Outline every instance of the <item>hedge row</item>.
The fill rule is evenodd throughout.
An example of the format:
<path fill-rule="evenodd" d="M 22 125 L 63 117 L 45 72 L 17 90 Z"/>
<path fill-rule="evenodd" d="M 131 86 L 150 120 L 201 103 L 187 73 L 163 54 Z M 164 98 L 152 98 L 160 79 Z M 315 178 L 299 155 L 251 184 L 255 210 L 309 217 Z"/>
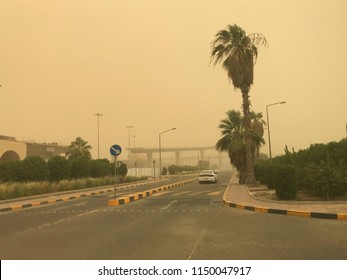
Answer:
<path fill-rule="evenodd" d="M 41 158 L 36 156 L 26 157 L 23 161 L 11 161 L 0 164 L 0 182 L 22 182 L 45 181 L 47 180 L 52 182 L 56 181 L 91 177 L 95 178 L 114 175 L 114 164 L 109 162 L 107 159 L 91 160 L 81 157 L 69 160 L 60 156 L 55 156 L 48 160 L 47 162 Z M 127 172 L 127 166 L 122 162 L 117 172 L 119 176 L 126 176 Z"/>
<path fill-rule="evenodd" d="M 311 194 L 319 196 L 325 199 L 331 199 L 347 193 L 347 183 L 345 179 L 345 171 L 343 165 L 333 165 L 328 162 L 322 162 L 318 164 L 312 163 L 302 166 L 298 166 L 287 164 L 279 164 L 268 161 L 258 163 L 255 167 L 255 176 L 259 182 L 266 185 L 270 188 L 275 188 L 277 197 L 281 199 L 294 199 L 297 195 L 297 191 L 301 190 Z"/>
<path fill-rule="evenodd" d="M 315 164 L 318 165 L 322 162 L 329 162 L 329 164 L 337 166 L 342 162 L 346 169 L 347 159 L 347 137 L 338 142 L 332 142 L 325 144 L 312 144 L 309 148 L 297 151 L 290 151 L 286 145 L 285 150 L 285 154 L 274 158 L 273 161 L 275 163 L 288 164 L 292 164 L 296 166 L 303 166 L 311 164 Z"/>

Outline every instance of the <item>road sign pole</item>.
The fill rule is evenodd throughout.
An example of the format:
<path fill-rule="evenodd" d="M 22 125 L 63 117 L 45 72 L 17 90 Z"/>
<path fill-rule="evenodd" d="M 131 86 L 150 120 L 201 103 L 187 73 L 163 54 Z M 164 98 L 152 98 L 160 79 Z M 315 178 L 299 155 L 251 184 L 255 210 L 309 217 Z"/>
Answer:
<path fill-rule="evenodd" d="M 111 146 L 110 151 L 111 155 L 114 156 L 114 174 L 115 178 L 114 191 L 114 200 L 116 197 L 116 190 L 118 186 L 118 181 L 117 160 L 117 156 L 121 155 L 122 149 L 119 145 L 115 144 L 116 145 Z"/>
<path fill-rule="evenodd" d="M 114 171 L 115 177 L 114 192 L 114 199 L 116 199 L 116 190 L 118 186 L 118 178 L 117 163 L 117 156 L 115 156 Z"/>

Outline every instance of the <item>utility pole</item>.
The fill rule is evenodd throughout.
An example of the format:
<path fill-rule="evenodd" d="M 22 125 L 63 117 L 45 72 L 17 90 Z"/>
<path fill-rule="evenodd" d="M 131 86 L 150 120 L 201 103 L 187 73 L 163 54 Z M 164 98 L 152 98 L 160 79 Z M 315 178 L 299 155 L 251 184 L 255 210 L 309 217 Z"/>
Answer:
<path fill-rule="evenodd" d="M 99 117 L 103 115 L 104 114 L 99 113 L 95 113 L 97 114 L 93 114 L 97 116 L 97 135 L 98 151 L 98 159 L 100 158 L 99 147 L 100 149 L 99 144 Z"/>
<path fill-rule="evenodd" d="M 132 125 L 128 125 L 128 126 L 125 127 L 128 128 L 128 147 L 129 151 L 128 152 L 128 159 L 130 162 L 130 129 L 134 127 Z"/>

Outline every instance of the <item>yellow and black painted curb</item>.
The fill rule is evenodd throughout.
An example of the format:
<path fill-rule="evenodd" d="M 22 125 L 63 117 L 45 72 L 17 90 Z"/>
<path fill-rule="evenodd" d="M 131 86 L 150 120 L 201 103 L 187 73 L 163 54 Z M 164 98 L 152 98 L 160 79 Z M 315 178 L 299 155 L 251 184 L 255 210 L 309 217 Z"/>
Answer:
<path fill-rule="evenodd" d="M 343 213 L 328 213 L 318 212 L 302 211 L 294 210 L 276 209 L 263 207 L 259 207 L 244 205 L 226 201 L 227 200 L 223 199 L 223 203 L 225 206 L 251 211 L 262 213 L 276 214 L 294 216 L 306 217 L 311 218 L 332 219 L 343 220 L 347 220 L 347 214 Z"/>
<path fill-rule="evenodd" d="M 194 179 L 190 179 L 166 185 L 148 190 L 135 193 L 130 195 L 124 196 L 114 199 L 109 200 L 108 202 L 108 206 L 118 206 L 132 202 L 137 200 L 142 199 L 157 193 L 163 191 L 178 187 L 192 182 L 197 180 L 197 178 L 192 178 Z"/>
<path fill-rule="evenodd" d="M 32 207 L 39 206 L 56 203 L 80 198 L 90 196 L 92 196 L 105 193 L 113 192 L 114 190 L 113 188 L 107 189 L 103 188 L 105 189 L 97 191 L 87 191 L 84 193 L 80 193 L 84 191 L 82 189 L 79 194 L 74 195 L 70 196 L 62 197 L 55 199 L 49 199 L 41 201 L 40 200 L 28 203 L 24 202 L 20 203 L 20 202 L 15 203 L 15 202 L 10 206 L 2 208 L 0 208 L 0 213 L 3 212 L 18 210 Z M 148 185 L 156 183 L 161 181 L 149 181 L 145 182 L 140 182 L 136 184 L 127 185 L 121 186 L 122 188 L 121 189 L 136 187 L 141 186 Z"/>
<path fill-rule="evenodd" d="M 95 195 L 102 192 L 95 193 L 97 192 L 93 193 L 87 194 L 78 195 L 67 197 L 57 199 L 53 199 L 41 201 L 35 201 L 30 203 L 18 204 L 14 204 L 13 206 L 9 206 L 4 208 L 0 208 L 0 212 L 2 212 L 18 210 L 32 207 L 37 206 L 45 205 L 59 202 L 66 201 L 79 198 L 88 196 L 89 195 Z"/>

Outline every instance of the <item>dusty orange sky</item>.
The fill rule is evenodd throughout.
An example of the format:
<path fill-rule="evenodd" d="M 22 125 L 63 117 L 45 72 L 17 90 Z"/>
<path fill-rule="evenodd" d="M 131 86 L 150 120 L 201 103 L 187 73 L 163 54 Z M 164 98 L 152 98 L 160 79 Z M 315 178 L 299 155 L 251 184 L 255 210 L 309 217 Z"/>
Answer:
<path fill-rule="evenodd" d="M 68 144 L 79 135 L 93 146 L 92 156 L 97 156 L 97 119 L 95 113 L 102 113 L 100 120 L 100 157 L 109 157 L 109 147 L 115 143 L 128 148 L 128 125 L 132 125 L 131 133 L 131 146 L 144 147 L 158 147 L 158 133 L 173 127 L 178 129 L 162 136 L 162 145 L 168 147 L 214 146 L 220 136 L 218 125 L 228 109 L 241 110 L 241 93 L 233 89 L 221 67 L 209 65 L 210 55 L 210 44 L 216 32 L 230 24 L 238 24 L 248 33 L 260 32 L 266 37 L 269 43 L 269 49 L 261 49 L 255 69 L 255 83 L 251 89 L 251 100 L 254 111 L 263 113 L 266 120 L 266 105 L 285 100 L 285 105 L 277 105 L 269 108 L 272 150 L 273 155 L 282 154 L 286 143 L 289 148 L 302 149 L 313 143 L 323 143 L 340 140 L 346 136 L 347 108 L 347 0 L 296 0 L 290 1 L 268 0 L 207 0 L 161 0 L 49 0 L 0 0 L 0 123 L 0 135 L 14 136 L 18 140 L 30 140 Z M 261 151 L 269 153 L 266 144 Z"/>

